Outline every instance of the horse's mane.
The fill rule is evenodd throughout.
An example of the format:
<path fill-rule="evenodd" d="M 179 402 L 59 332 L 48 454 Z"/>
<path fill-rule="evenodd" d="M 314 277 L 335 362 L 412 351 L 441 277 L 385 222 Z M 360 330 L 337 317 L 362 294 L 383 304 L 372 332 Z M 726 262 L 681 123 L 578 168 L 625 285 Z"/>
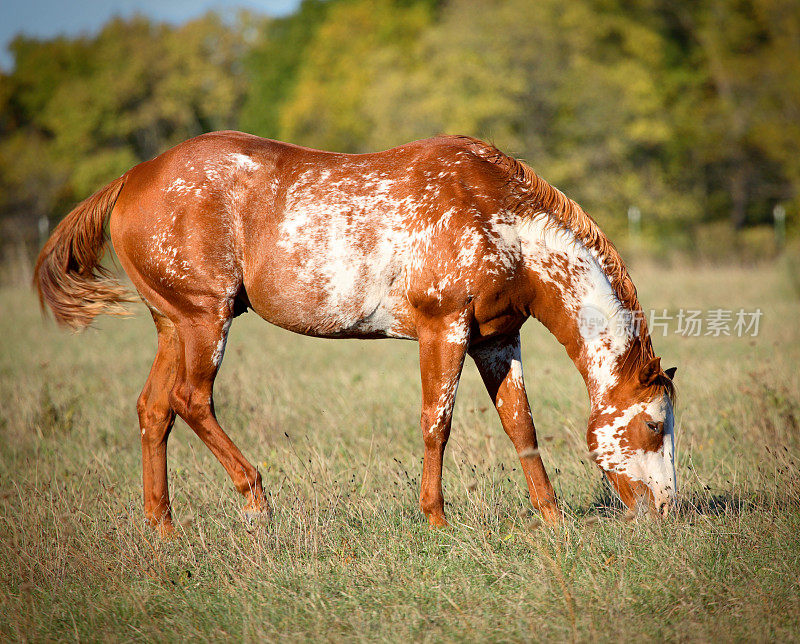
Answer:
<path fill-rule="evenodd" d="M 620 303 L 628 309 L 641 315 L 639 333 L 635 335 L 623 365 L 632 373 L 652 359 L 655 355 L 635 287 L 619 252 L 593 219 L 574 201 L 536 174 L 534 170 L 523 162 L 508 156 L 492 145 L 476 138 L 465 136 L 447 137 L 457 141 L 472 153 L 497 167 L 506 180 L 507 196 L 506 207 L 525 220 L 544 214 L 547 218 L 545 224 L 568 231 L 595 256 L 606 275 Z M 672 382 L 667 376 L 657 378 L 656 386 L 661 386 L 672 400 L 675 394 Z"/>

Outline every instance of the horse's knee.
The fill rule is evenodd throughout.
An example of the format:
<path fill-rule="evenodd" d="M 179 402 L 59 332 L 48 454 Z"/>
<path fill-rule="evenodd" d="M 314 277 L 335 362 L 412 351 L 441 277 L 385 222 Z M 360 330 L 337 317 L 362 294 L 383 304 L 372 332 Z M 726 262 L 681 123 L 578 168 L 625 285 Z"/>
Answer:
<path fill-rule="evenodd" d="M 430 430 L 434 430 L 443 424 L 442 414 L 434 407 L 426 407 L 422 409 L 421 418 L 421 426 L 426 435 Z"/>
<path fill-rule="evenodd" d="M 423 435 L 423 440 L 427 446 L 434 447 L 442 444 L 446 442 L 449 436 L 449 424 L 445 418 L 435 409 L 423 409 L 421 417 L 421 427 Z"/>

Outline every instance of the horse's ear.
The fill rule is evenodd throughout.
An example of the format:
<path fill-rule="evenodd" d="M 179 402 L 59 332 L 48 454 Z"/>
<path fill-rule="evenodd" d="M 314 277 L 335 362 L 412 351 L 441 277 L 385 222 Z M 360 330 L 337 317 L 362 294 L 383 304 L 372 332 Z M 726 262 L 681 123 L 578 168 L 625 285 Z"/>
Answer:
<path fill-rule="evenodd" d="M 660 357 L 654 357 L 646 364 L 642 368 L 639 374 L 640 383 L 645 386 L 650 386 L 661 372 Z"/>
<path fill-rule="evenodd" d="M 665 374 L 671 379 L 669 380 L 674 380 L 674 377 L 677 370 L 677 367 L 672 367 L 665 370 Z"/>

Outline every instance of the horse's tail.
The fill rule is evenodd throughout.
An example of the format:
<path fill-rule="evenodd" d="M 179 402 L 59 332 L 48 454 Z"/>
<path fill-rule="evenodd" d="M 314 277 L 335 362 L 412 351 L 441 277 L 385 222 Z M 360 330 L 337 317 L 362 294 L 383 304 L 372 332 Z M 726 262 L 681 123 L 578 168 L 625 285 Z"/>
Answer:
<path fill-rule="evenodd" d="M 49 306 L 58 324 L 77 330 L 85 329 L 97 315 L 103 313 L 115 315 L 126 314 L 122 303 L 130 301 L 125 288 L 110 276 L 108 271 L 100 265 L 106 240 L 104 224 L 123 187 L 125 179 L 123 175 L 89 197 L 73 209 L 58 225 L 39 254 L 35 268 L 33 282 L 37 289 L 42 310 Z"/>

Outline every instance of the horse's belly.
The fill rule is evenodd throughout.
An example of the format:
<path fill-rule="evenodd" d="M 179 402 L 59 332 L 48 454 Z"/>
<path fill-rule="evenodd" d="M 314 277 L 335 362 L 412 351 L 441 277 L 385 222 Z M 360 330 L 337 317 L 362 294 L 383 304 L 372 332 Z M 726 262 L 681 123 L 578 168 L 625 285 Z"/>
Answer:
<path fill-rule="evenodd" d="M 319 184 L 320 172 L 314 172 L 308 180 L 303 174 L 285 193 L 283 207 L 274 217 L 268 231 L 259 235 L 260 243 L 249 255 L 252 272 L 248 285 L 247 266 L 245 270 L 245 285 L 254 308 L 267 320 L 292 331 L 324 337 L 415 337 L 404 289 L 404 270 L 409 250 L 407 223 L 399 202 L 377 188 L 352 194 L 353 188 L 343 189 L 330 176 L 327 183 Z M 255 302 L 250 288 L 255 290 Z"/>
<path fill-rule="evenodd" d="M 402 283 L 398 272 L 360 261 L 340 262 L 334 267 L 328 262 L 306 262 L 301 265 L 279 253 L 269 262 L 270 267 L 244 283 L 252 308 L 265 320 L 283 328 L 302 334 L 321 337 L 342 338 L 351 337 L 358 338 L 381 337 L 412 338 L 416 337 L 408 304 L 403 294 Z"/>
<path fill-rule="evenodd" d="M 334 308 L 328 304 L 326 294 L 320 293 L 312 295 L 304 291 L 297 291 L 292 294 L 285 293 L 273 295 L 265 301 L 260 298 L 251 304 L 253 309 L 266 321 L 291 331 L 310 336 L 334 338 L 398 338 L 415 339 L 416 335 L 410 315 L 402 303 L 391 297 L 371 308 L 353 301 Z"/>

